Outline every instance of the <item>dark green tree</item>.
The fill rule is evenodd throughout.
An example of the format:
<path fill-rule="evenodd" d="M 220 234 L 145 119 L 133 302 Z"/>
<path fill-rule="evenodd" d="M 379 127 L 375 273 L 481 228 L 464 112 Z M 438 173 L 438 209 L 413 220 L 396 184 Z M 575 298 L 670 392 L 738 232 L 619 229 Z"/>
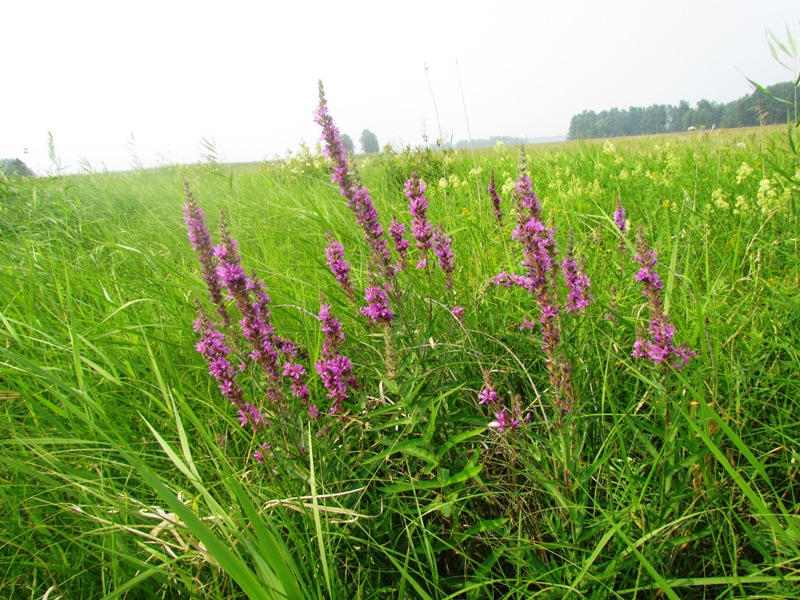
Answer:
<path fill-rule="evenodd" d="M 8 176 L 33 177 L 34 173 L 21 159 L 16 158 L 14 159 L 0 159 L 0 170 Z"/>
<path fill-rule="evenodd" d="M 379 152 L 380 148 L 377 137 L 374 133 L 367 129 L 364 129 L 360 138 L 360 143 L 364 154 L 375 154 Z"/>
<path fill-rule="evenodd" d="M 354 143 L 351 137 L 347 134 L 341 134 L 341 141 L 344 148 L 351 154 L 355 154 L 355 148 Z"/>

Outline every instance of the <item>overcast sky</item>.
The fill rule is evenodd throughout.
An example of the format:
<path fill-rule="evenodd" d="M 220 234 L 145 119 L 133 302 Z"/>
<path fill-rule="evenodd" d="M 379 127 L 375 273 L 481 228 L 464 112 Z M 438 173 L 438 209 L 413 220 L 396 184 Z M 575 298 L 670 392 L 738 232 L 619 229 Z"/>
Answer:
<path fill-rule="evenodd" d="M 320 135 L 311 115 L 317 103 L 317 79 L 323 80 L 334 121 L 356 141 L 365 127 L 377 134 L 380 143 L 421 145 L 425 131 L 433 142 L 443 129 L 447 140 L 467 139 L 467 118 L 472 138 L 500 135 L 534 137 L 566 134 L 572 116 L 582 111 L 706 99 L 726 103 L 750 92 L 748 77 L 766 86 L 792 77 L 772 59 L 767 41 L 768 29 L 784 39 L 787 25 L 800 38 L 800 2 L 796 0 L 518 0 L 448 1 L 426 0 L 310 2 L 299 0 L 226 1 L 126 0 L 84 1 L 10 0 L 3 5 L 0 38 L 2 65 L 0 158 L 20 158 L 40 174 L 51 169 L 46 142 L 50 131 L 62 164 L 77 172 L 82 162 L 97 170 L 129 169 L 136 158 L 146 166 L 201 160 L 206 139 L 226 161 L 253 161 L 283 155 L 304 140 L 313 146 Z"/>

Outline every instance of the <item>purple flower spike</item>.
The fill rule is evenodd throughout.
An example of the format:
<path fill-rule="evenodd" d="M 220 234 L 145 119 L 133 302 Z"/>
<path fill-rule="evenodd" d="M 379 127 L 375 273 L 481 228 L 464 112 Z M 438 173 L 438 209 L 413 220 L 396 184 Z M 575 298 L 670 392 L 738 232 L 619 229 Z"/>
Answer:
<path fill-rule="evenodd" d="M 338 348 L 344 340 L 344 336 L 340 322 L 330 314 L 331 305 L 323 304 L 318 315 L 324 337 L 321 355 L 320 359 L 315 363 L 315 368 L 324 386 L 328 391 L 327 395 L 333 402 L 330 412 L 332 414 L 338 414 L 342 412 L 344 400 L 348 398 L 348 387 L 354 386 L 356 382 L 352 372 L 352 364 L 349 358 L 339 353 Z M 318 418 L 319 413 L 315 404 L 307 410 L 312 419 Z"/>
<path fill-rule="evenodd" d="M 490 175 L 490 182 L 488 186 L 488 191 L 493 207 L 494 212 L 498 225 L 502 226 L 504 214 L 501 209 L 501 200 L 496 191 L 495 176 L 494 169 L 492 169 Z"/>
<path fill-rule="evenodd" d="M 673 341 L 675 333 L 675 328 L 669 321 L 669 316 L 664 313 L 663 307 L 662 292 L 664 285 L 655 269 L 657 253 L 648 248 L 642 227 L 637 230 L 637 252 L 634 259 L 641 267 L 635 276 L 636 281 L 642 284 L 643 288 L 642 294 L 647 297 L 650 308 L 650 320 L 648 329 L 651 339 L 647 339 L 639 335 L 634 345 L 632 357 L 649 359 L 656 364 L 668 364 L 679 371 L 697 353 L 684 345 L 676 346 Z"/>
<path fill-rule="evenodd" d="M 557 253 L 555 238 L 555 229 L 546 227 L 540 218 L 541 204 L 533 190 L 531 180 L 527 173 L 523 151 L 520 168 L 520 175 L 515 188 L 515 196 L 517 212 L 517 226 L 511 237 L 521 243 L 523 250 L 522 264 L 526 271 L 524 275 L 501 273 L 494 278 L 494 285 L 519 286 L 533 294 L 539 307 L 538 321 L 542 337 L 542 348 L 545 354 L 545 362 L 554 395 L 554 403 L 562 417 L 571 410 L 574 400 L 570 376 L 570 368 L 564 352 L 558 348 L 561 340 L 561 327 L 558 317 L 560 309 L 555 288 L 554 272 Z M 511 425 L 511 414 L 502 411 L 496 414 L 498 426 L 501 430 Z M 588 291 L 588 277 L 585 282 L 576 276 L 571 280 L 578 292 Z M 532 319 L 525 319 L 520 329 L 536 329 L 536 324 Z M 573 302 L 578 304 L 578 298 L 573 296 Z M 563 424 L 559 418 L 559 427 Z"/>
<path fill-rule="evenodd" d="M 520 152 L 520 159 L 519 176 L 514 189 L 514 198 L 517 211 L 517 223 L 519 228 L 527 222 L 534 218 L 538 220 L 541 214 L 541 203 L 537 195 L 533 190 L 532 181 L 527 171 L 524 146 Z"/>
<path fill-rule="evenodd" d="M 226 345 L 223 334 L 216 329 L 214 324 L 198 305 L 198 317 L 194 324 L 194 330 L 200 334 L 200 340 L 195 347 L 199 354 L 204 357 L 209 366 L 209 374 L 217 381 L 220 392 L 238 410 L 242 427 L 249 425 L 252 429 L 257 429 L 268 424 L 264 415 L 253 405 L 245 400 L 242 388 L 238 385 L 236 378 L 238 371 L 233 365 L 227 356 L 231 354 L 230 348 Z"/>
<path fill-rule="evenodd" d="M 407 258 L 407 250 L 410 245 L 409 241 L 404 237 L 405 231 L 405 226 L 397 220 L 397 219 L 394 215 L 392 222 L 389 228 L 389 233 L 394 242 L 394 249 L 398 256 L 396 270 L 399 271 L 405 269 Z"/>
<path fill-rule="evenodd" d="M 565 283 L 569 291 L 566 306 L 566 312 L 581 314 L 591 302 L 593 298 L 589 291 L 590 285 L 590 278 L 581 271 L 575 258 L 570 252 L 561 265 L 562 273 L 564 277 Z"/>
<path fill-rule="evenodd" d="M 618 197 L 616 200 L 616 208 L 613 214 L 613 220 L 620 234 L 624 236 L 627 232 L 626 215 L 626 211 Z M 624 239 L 620 239 L 618 247 L 623 254 L 627 251 Z"/>
<path fill-rule="evenodd" d="M 421 257 L 418 262 L 417 268 L 427 268 L 427 254 L 432 246 L 433 229 L 428 222 L 427 215 L 429 203 L 425 195 L 426 185 L 415 172 L 405 184 L 404 192 L 409 200 L 409 209 L 413 218 L 411 230 Z"/>
<path fill-rule="evenodd" d="M 616 208 L 613 214 L 613 220 L 620 233 L 624 235 L 627 231 L 626 219 L 626 211 L 618 197 L 616 203 Z"/>
<path fill-rule="evenodd" d="M 335 276 L 338 283 L 347 296 L 351 301 L 355 301 L 355 294 L 352 283 L 350 279 L 350 272 L 351 268 L 345 257 L 343 245 L 339 242 L 329 233 L 328 236 L 329 242 L 325 250 L 327 264 Z"/>
<path fill-rule="evenodd" d="M 438 259 L 438 263 L 445 275 L 446 280 L 445 287 L 452 290 L 453 284 L 454 256 L 451 247 L 452 241 L 450 237 L 446 236 L 440 224 L 433 235 L 434 249 Z"/>
<path fill-rule="evenodd" d="M 365 289 L 365 299 L 368 305 L 360 310 L 368 319 L 371 325 L 378 326 L 389 327 L 394 317 L 394 313 L 390 307 L 386 291 L 382 287 L 376 286 L 370 286 Z"/>
<path fill-rule="evenodd" d="M 354 214 L 357 222 L 363 228 L 365 241 L 370 251 L 372 268 L 375 273 L 381 274 L 387 283 L 392 281 L 395 275 L 395 270 L 384 231 L 379 222 L 377 213 L 367 188 L 358 184 L 356 175 L 352 174 L 346 151 L 342 144 L 340 134 L 329 113 L 321 80 L 319 86 L 319 105 L 315 113 L 315 120 L 322 128 L 322 140 L 324 144 L 324 153 L 332 162 L 332 182 L 338 185 L 342 196 L 346 198 L 348 206 Z"/>
<path fill-rule="evenodd" d="M 206 225 L 204 212 L 196 202 L 189 188 L 188 181 L 184 180 L 184 184 L 187 201 L 184 207 L 184 217 L 188 230 L 188 234 L 191 245 L 201 265 L 202 272 L 201 276 L 206 285 L 210 298 L 222 320 L 223 327 L 227 329 L 230 325 L 230 318 L 223 300 L 222 285 L 217 274 L 217 260 L 214 254 L 213 244 L 211 235 Z"/>

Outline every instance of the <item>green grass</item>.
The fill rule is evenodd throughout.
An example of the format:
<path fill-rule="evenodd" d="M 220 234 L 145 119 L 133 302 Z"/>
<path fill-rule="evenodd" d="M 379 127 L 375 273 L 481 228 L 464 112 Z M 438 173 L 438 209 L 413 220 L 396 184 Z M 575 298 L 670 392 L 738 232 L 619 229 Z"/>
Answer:
<path fill-rule="evenodd" d="M 358 168 L 386 228 L 393 214 L 410 223 L 402 184 L 414 169 L 429 183 L 430 217 L 452 236 L 457 265 L 454 291 L 445 291 L 441 273 L 408 270 L 398 277 L 404 292 L 392 336 L 397 376 L 387 377 L 385 341 L 346 300 L 324 262 L 326 232 L 333 232 L 346 248 L 360 290 L 368 281 L 363 237 L 321 160 L 301 154 L 281 164 L 175 167 L 156 170 L 0 182 L 0 570 L 0 595 L 23 598 L 170 598 L 193 593 L 212 598 L 478 598 L 789 597 L 799 593 L 800 491 L 796 482 L 800 440 L 800 260 L 798 250 L 799 163 L 779 128 L 559 144 L 527 148 L 529 170 L 563 257 L 570 233 L 591 280 L 595 301 L 583 316 L 562 315 L 563 347 L 572 368 L 576 405 L 558 428 L 538 333 L 518 329 L 524 318 L 537 315 L 535 299 L 525 291 L 489 285 L 499 271 L 520 272 L 509 187 L 502 193 L 507 223 L 498 228 L 485 188 L 492 168 L 500 188 L 517 176 L 518 149 L 501 148 L 471 153 L 408 152 L 363 159 Z M 311 373 L 323 342 L 316 318 L 322 291 L 341 321 L 360 386 L 347 405 L 348 420 L 327 416 L 311 423 L 296 406 L 277 413 L 270 433 L 274 456 L 261 466 L 252 457 L 264 438 L 242 429 L 194 349 L 194 298 L 208 302 L 182 219 L 184 177 L 214 226 L 223 209 L 248 271 L 253 269 L 268 285 L 276 329 L 309 351 L 304 363 Z M 634 274 L 632 233 L 622 254 L 611 217 L 618 197 L 657 251 L 667 307 L 679 339 L 699 353 L 679 374 L 630 357 L 638 330 L 647 326 L 647 307 Z M 493 418 L 477 398 L 487 372 L 500 393 L 533 414 L 532 424 L 501 435 L 487 424 Z M 325 391 L 316 376 L 308 376 L 313 397 L 326 412 Z M 449 314 L 455 304 L 467 309 L 462 325 Z M 257 399 L 262 383 L 251 376 L 246 389 Z"/>

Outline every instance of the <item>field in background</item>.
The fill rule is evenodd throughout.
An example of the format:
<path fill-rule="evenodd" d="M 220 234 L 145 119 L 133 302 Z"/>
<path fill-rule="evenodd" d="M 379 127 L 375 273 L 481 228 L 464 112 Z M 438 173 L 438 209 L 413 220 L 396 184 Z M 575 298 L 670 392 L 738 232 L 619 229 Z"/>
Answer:
<path fill-rule="evenodd" d="M 526 148 L 528 166 L 546 221 L 556 227 L 562 257 L 570 238 L 590 280 L 594 302 L 581 318 L 561 317 L 577 397 L 566 428 L 555 427 L 538 333 L 519 329 L 538 310 L 530 294 L 491 285 L 497 273 L 520 271 L 511 196 L 519 165 L 519 148 L 448 152 L 418 151 L 358 159 L 360 177 L 371 190 L 384 229 L 393 215 L 410 224 L 403 184 L 414 170 L 428 183 L 431 222 L 441 223 L 453 241 L 456 269 L 453 291 L 444 289 L 439 273 L 427 278 L 409 268 L 394 343 L 397 376 L 388 373 L 384 340 L 347 301 L 325 263 L 326 235 L 332 231 L 345 246 L 361 288 L 367 280 L 362 236 L 320 157 L 302 151 L 280 163 L 231 167 L 216 163 L 120 173 L 0 182 L 0 596 L 21 598 L 172 597 L 188 593 L 205 597 L 424 598 L 788 597 L 797 594 L 800 572 L 800 490 L 796 482 L 800 445 L 800 267 L 798 215 L 800 163 L 785 141 L 784 127 L 543 145 Z M 269 288 L 274 326 L 305 349 L 311 392 L 325 414 L 325 389 L 311 373 L 323 341 L 317 319 L 321 291 L 341 320 L 360 386 L 346 405 L 348 420 L 326 415 L 314 423 L 298 413 L 282 431 L 274 460 L 259 464 L 253 455 L 261 443 L 240 427 L 194 348 L 195 298 L 208 301 L 183 225 L 184 178 L 214 226 L 223 210 L 248 272 L 253 268 Z M 657 257 L 676 337 L 698 353 L 679 374 L 631 357 L 634 341 L 648 323 L 646 301 L 635 278 L 634 233 L 621 238 L 611 219 L 618 198 L 625 205 L 632 230 L 640 224 Z M 533 414 L 532 424 L 499 435 L 478 396 L 488 375 L 500 391 Z M 506 217 L 498 226 L 486 191 L 493 168 Z M 466 309 L 462 324 L 449 312 L 456 304 Z M 247 392 L 261 393 L 255 379 Z"/>

